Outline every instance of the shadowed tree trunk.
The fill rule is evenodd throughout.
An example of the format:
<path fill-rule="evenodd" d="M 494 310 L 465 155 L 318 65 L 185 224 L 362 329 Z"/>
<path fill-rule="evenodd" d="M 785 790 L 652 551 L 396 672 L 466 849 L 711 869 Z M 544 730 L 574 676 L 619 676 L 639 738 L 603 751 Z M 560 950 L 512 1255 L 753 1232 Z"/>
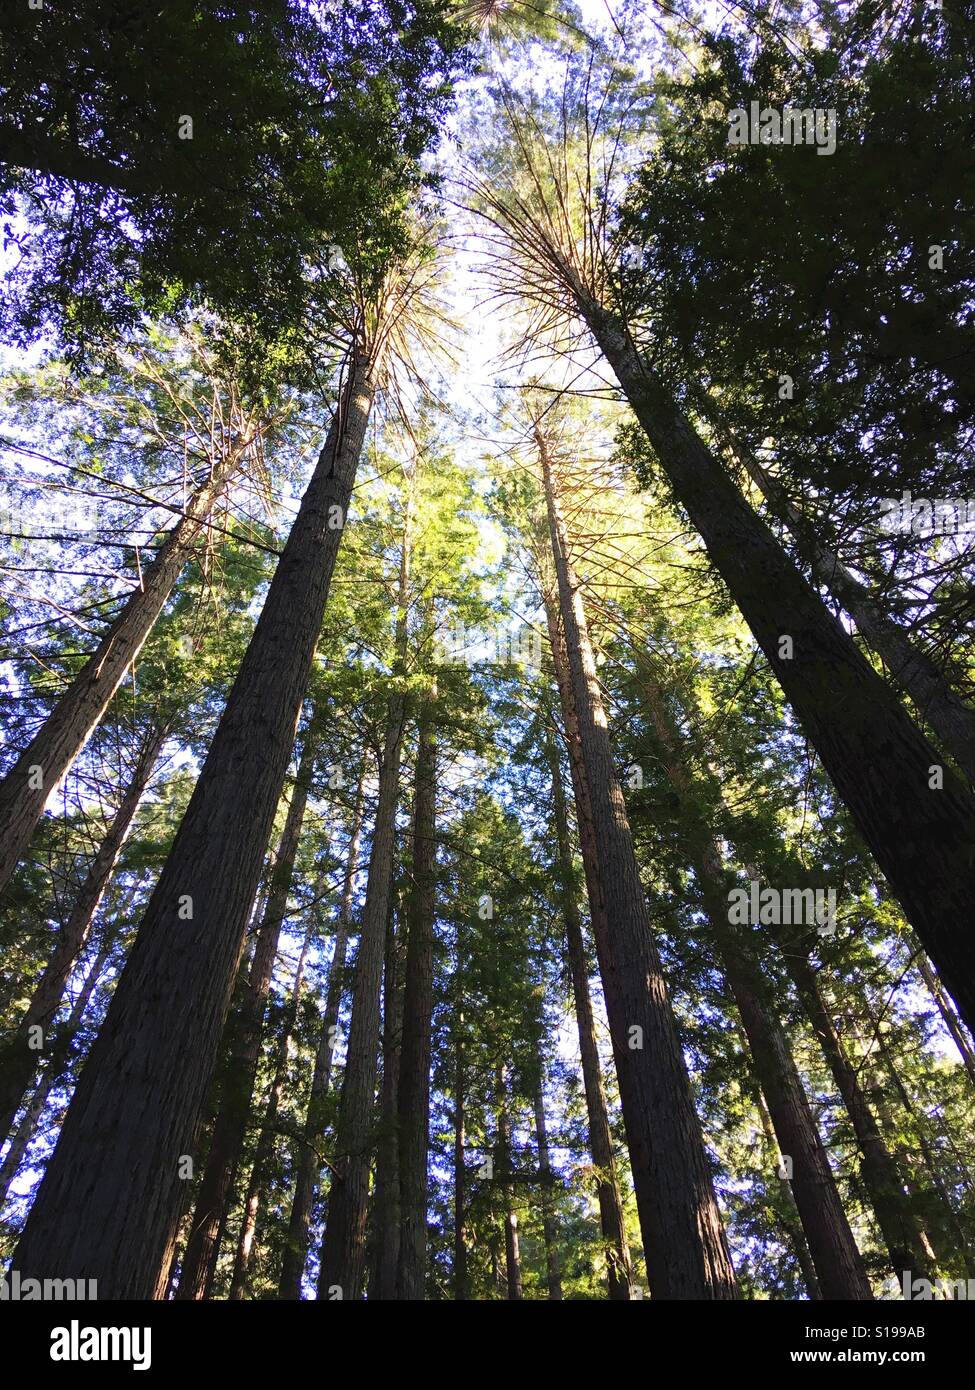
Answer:
<path fill-rule="evenodd" d="M 458 925 L 458 968 L 456 972 L 453 1026 L 453 1298 L 459 1302 L 466 1301 L 469 1294 L 467 1287 L 467 1167 L 466 1144 L 467 1076 L 463 1046 L 463 959 L 462 934 Z"/>
<path fill-rule="evenodd" d="M 552 808 L 559 867 L 559 891 L 566 934 L 568 962 L 572 984 L 588 1123 L 589 1143 L 596 1179 L 601 1228 L 606 1252 L 609 1298 L 629 1301 L 632 1270 L 603 1081 L 590 994 L 587 953 L 574 888 L 575 877 L 559 760 L 555 743 L 550 737 L 547 744 L 551 772 Z M 550 594 L 545 595 L 545 605 L 557 674 L 565 681 L 564 645 Z M 577 807 L 586 796 L 578 768 L 573 761 L 570 765 Z M 575 753 L 579 755 L 574 716 L 565 731 Z M 563 692 L 563 703 L 571 703 L 571 692 Z"/>
<path fill-rule="evenodd" d="M 426 1269 L 430 1080 L 432 1037 L 434 942 L 437 878 L 436 841 L 437 745 L 434 718 L 435 691 L 422 703 L 419 720 L 414 805 L 412 882 L 408 905 L 408 928 L 399 1087 L 399 1114 L 400 1238 L 397 1298 L 414 1301 L 424 1298 Z"/>
<path fill-rule="evenodd" d="M 184 513 L 166 536 L 150 563 L 141 572 L 138 587 L 132 592 L 97 647 L 0 784 L 0 895 L 30 842 L 46 802 L 75 761 L 141 649 L 188 559 L 213 507 L 238 465 L 242 444 L 213 468 L 210 479 L 187 502 Z"/>
<path fill-rule="evenodd" d="M 937 1241 L 936 1252 L 938 1264 L 943 1268 L 958 1260 L 970 1278 L 975 1276 L 975 1259 L 959 1217 L 955 1201 L 942 1175 L 941 1167 L 925 1132 L 925 1117 L 920 1115 L 904 1084 L 895 1060 L 865 991 L 861 991 L 860 999 L 870 1030 L 869 1039 L 864 1037 L 855 1021 L 853 1026 L 858 1042 L 870 1051 L 872 1046 L 876 1048 L 882 1070 L 886 1073 L 901 1104 L 909 1118 L 920 1148 L 923 1168 L 931 1185 L 935 1205 L 942 1229 L 937 1235 L 933 1230 L 928 1233 Z M 882 1097 L 878 1095 L 877 1107 L 880 1118 L 896 1133 L 894 1122 Z"/>
<path fill-rule="evenodd" d="M 0 1140 L 7 1135 L 34 1073 L 41 1052 L 30 1047 L 33 1029 L 41 1028 L 45 1040 L 63 999 L 65 987 L 77 960 L 84 948 L 119 855 L 168 733 L 168 725 L 159 725 L 147 733 L 128 784 L 107 832 L 96 853 L 67 920 L 59 933 L 54 951 L 38 983 L 25 1014 L 13 1038 L 0 1051 Z"/>
<path fill-rule="evenodd" d="M 359 1299 L 364 1271 L 366 1217 L 369 1189 L 370 1139 L 373 1124 L 380 1026 L 380 993 L 395 844 L 395 822 L 399 789 L 400 750 L 404 718 L 403 696 L 395 693 L 390 699 L 379 781 L 379 794 L 370 855 L 366 898 L 362 913 L 354 979 L 351 1020 L 336 1139 L 336 1172 L 332 1179 L 321 1256 L 318 1297 L 325 1298 L 338 1288 L 342 1299 Z"/>
<path fill-rule="evenodd" d="M 537 1058 L 538 1070 L 534 1100 L 534 1106 L 540 1182 L 540 1198 L 542 1210 L 543 1233 L 546 1255 L 547 1286 L 550 1300 L 557 1301 L 563 1298 L 555 1219 L 552 1210 L 552 1195 L 554 1176 L 550 1160 L 544 1104 L 544 1073 L 540 1051 Z"/>
<path fill-rule="evenodd" d="M 592 914 L 645 1251 L 649 1284 L 654 1298 L 736 1298 L 737 1288 L 672 1010 L 653 936 L 622 794 L 613 763 L 606 717 L 578 586 L 569 564 L 546 440 L 536 431 L 572 693 L 592 818 L 602 908 Z"/>
<path fill-rule="evenodd" d="M 685 418 L 662 382 L 636 350 L 623 325 L 593 299 L 570 268 L 565 269 L 574 298 L 657 455 L 676 496 L 702 538 L 711 559 L 768 660 L 790 704 L 969 1026 L 975 1026 L 975 936 L 965 926 L 975 892 L 975 796 L 941 759 L 901 705 L 896 693 L 872 668 Z"/>
<path fill-rule="evenodd" d="M 364 1274 L 366 1221 L 369 1192 L 370 1156 L 380 1036 L 380 995 L 395 850 L 401 748 L 407 710 L 405 694 L 394 685 L 389 698 L 379 779 L 379 793 L 355 971 L 349 1038 L 336 1137 L 337 1173 L 332 1182 L 321 1250 L 318 1298 L 340 1289 L 342 1300 L 360 1299 Z M 403 521 L 397 601 L 394 674 L 400 677 L 406 669 L 412 536 L 412 514 L 416 469 L 409 474 Z"/>
<path fill-rule="evenodd" d="M 784 1237 L 796 1256 L 811 1301 L 821 1301 L 823 1297 L 791 1187 L 787 1183 L 774 1194 L 770 1194 L 769 1208 Z M 773 1126 L 763 1097 L 759 1091 L 756 1098 L 765 1138 L 770 1150 L 777 1146 Z"/>
<path fill-rule="evenodd" d="M 343 887 L 320 1035 L 316 1055 L 311 1089 L 297 1162 L 297 1173 L 279 1289 L 280 1299 L 299 1299 L 307 1255 L 311 1212 L 318 1183 L 319 1166 L 315 1148 L 324 1135 L 323 1105 L 329 1089 L 332 1061 L 343 987 L 349 927 L 362 828 L 365 778 L 364 771 L 360 776 L 346 861 Z"/>
<path fill-rule="evenodd" d="M 180 1208 L 181 1177 L 212 1077 L 244 941 L 246 926 L 289 760 L 374 393 L 372 362 L 354 353 L 341 402 L 282 555 L 209 752 L 78 1088 L 13 1261 L 24 1276 L 95 1278 L 102 1298 L 149 1298 L 163 1294 Z"/>
<path fill-rule="evenodd" d="M 219 1251 L 247 1125 L 260 1055 L 264 1018 L 282 926 L 286 918 L 297 853 L 317 749 L 317 720 L 313 711 L 305 736 L 302 753 L 270 882 L 270 888 L 239 1015 L 229 1024 L 229 1062 L 182 1268 L 176 1295 L 179 1300 L 210 1298 Z"/>
<path fill-rule="evenodd" d="M 509 1301 L 522 1300 L 523 1295 L 518 1217 L 514 1207 L 510 1178 L 512 1167 L 511 1149 L 512 1145 L 508 1105 L 506 1068 L 498 1066 L 496 1076 L 497 1132 L 496 1177 L 503 1196 L 506 1285 L 506 1296 Z"/>
<path fill-rule="evenodd" d="M 287 1079 L 289 1051 L 298 1010 L 306 960 L 313 928 L 308 925 L 297 963 L 291 998 L 283 1019 L 275 1059 L 272 1081 L 246 1193 L 242 1223 L 237 1245 L 229 1297 L 234 1301 L 243 1299 L 250 1261 L 257 1236 L 262 1201 L 270 1175 L 277 1132 L 277 1120 L 281 1099 Z"/>
<path fill-rule="evenodd" d="M 400 1238 L 400 1202 L 398 1104 L 403 1007 L 403 984 L 405 945 L 403 938 L 405 927 L 401 907 L 394 912 L 391 907 L 388 919 L 383 991 L 382 1066 L 379 1137 L 372 1204 L 372 1220 L 374 1245 L 369 1287 L 369 1300 L 390 1300 L 395 1298 Z"/>
<path fill-rule="evenodd" d="M 781 1155 L 791 1160 L 790 1183 L 823 1296 L 827 1299 L 867 1300 L 873 1297 L 866 1271 L 844 1211 L 829 1162 L 788 1039 L 771 1005 L 767 985 L 746 928 L 734 927 L 728 917 L 729 878 L 722 863 L 720 852 L 705 816 L 700 813 L 687 758 L 682 756 L 681 737 L 656 681 L 649 675 L 642 680 L 646 706 L 657 740 L 661 764 L 676 801 L 677 816 L 700 889 L 721 965 L 742 1021 L 755 1073 L 767 1104 Z"/>
<path fill-rule="evenodd" d="M 899 1281 L 904 1270 L 913 1270 L 918 1277 L 934 1278 L 931 1252 L 918 1218 L 859 1081 L 857 1072 L 847 1057 L 821 993 L 817 976 L 805 952 L 798 943 L 781 942 L 781 955 L 848 1113 L 861 1155 L 860 1174 L 870 1201 L 896 1277 Z"/>

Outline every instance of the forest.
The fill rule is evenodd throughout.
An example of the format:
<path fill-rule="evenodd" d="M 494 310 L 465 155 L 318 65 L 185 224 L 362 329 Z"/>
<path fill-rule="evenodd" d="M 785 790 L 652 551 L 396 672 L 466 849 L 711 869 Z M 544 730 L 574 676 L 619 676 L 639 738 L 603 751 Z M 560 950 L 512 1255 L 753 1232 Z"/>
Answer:
<path fill-rule="evenodd" d="M 9 1299 L 63 1280 L 97 1300 L 954 1302 L 975 1296 L 975 6 L 967 0 L 341 0 L 22 0 L 0 22 L 0 1281 Z"/>

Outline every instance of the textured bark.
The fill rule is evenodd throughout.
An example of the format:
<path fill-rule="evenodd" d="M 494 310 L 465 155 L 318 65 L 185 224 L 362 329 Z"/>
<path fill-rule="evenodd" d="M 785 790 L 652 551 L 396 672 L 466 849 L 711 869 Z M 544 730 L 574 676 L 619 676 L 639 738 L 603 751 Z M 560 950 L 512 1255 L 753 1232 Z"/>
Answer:
<path fill-rule="evenodd" d="M 400 1242 L 400 1200 L 398 1104 L 403 1007 L 404 948 L 402 915 L 391 910 L 388 919 L 383 989 L 382 1074 L 380 1109 L 380 1128 L 372 1206 L 372 1219 L 374 1246 L 369 1288 L 369 1300 L 390 1300 L 395 1298 Z"/>
<path fill-rule="evenodd" d="M 310 1219 L 318 1182 L 319 1165 L 315 1151 L 324 1134 L 323 1105 L 329 1089 L 335 1034 L 337 1028 L 343 988 L 348 936 L 363 820 L 364 774 L 359 782 L 346 861 L 343 887 L 320 1035 L 316 1055 L 311 1090 L 296 1167 L 297 1173 L 279 1289 L 280 1299 L 301 1299 L 301 1284 L 307 1258 Z"/>
<path fill-rule="evenodd" d="M 712 561 L 764 653 L 796 715 L 969 1026 L 975 1026 L 975 937 L 966 926 L 975 889 L 975 796 L 950 766 L 943 769 L 943 788 L 932 788 L 928 779 L 942 760 L 905 711 L 893 689 L 875 672 L 685 418 L 662 383 L 636 351 L 621 324 L 575 284 L 576 301 L 654 449 L 677 497 L 703 540 Z"/>
<path fill-rule="evenodd" d="M 28 1008 L 13 1037 L 0 1051 L 0 1140 L 7 1135 L 33 1076 L 37 1062 L 43 1053 L 29 1047 L 30 1029 L 41 1027 L 45 1039 L 61 1004 L 68 979 L 87 941 L 110 878 L 169 729 L 161 724 L 147 734 L 119 806 L 96 853 L 70 913 L 59 934 L 55 948 L 30 1001 Z"/>
<path fill-rule="evenodd" d="M 465 1118 L 466 1114 L 466 1074 L 463 1041 L 460 1030 L 464 1027 L 464 1017 L 458 1008 L 454 1034 L 454 1106 L 453 1110 L 454 1132 L 453 1172 L 454 1182 L 453 1225 L 453 1276 L 455 1301 L 466 1301 L 469 1297 L 466 1228 L 467 1199 Z M 460 973 L 460 963 L 458 959 L 458 973 Z"/>
<path fill-rule="evenodd" d="M 251 1107 L 251 1102 L 261 1051 L 263 1024 L 281 930 L 284 923 L 316 751 L 316 721 L 312 716 L 304 742 L 302 754 L 270 880 L 269 891 L 239 1014 L 228 1026 L 229 1062 L 182 1267 L 176 1297 L 180 1300 L 210 1298 L 221 1241 Z"/>
<path fill-rule="evenodd" d="M 213 469 L 210 479 L 188 501 L 185 511 L 141 573 L 139 585 L 130 595 L 99 644 L 5 777 L 0 782 L 0 894 L 4 889 L 33 836 L 46 802 L 77 758 L 142 647 L 186 563 L 214 505 L 235 470 L 239 454 L 234 453 Z M 32 769 L 40 768 L 40 776 L 32 776 Z M 35 789 L 30 783 L 37 780 L 42 784 Z"/>
<path fill-rule="evenodd" d="M 544 1078 L 540 1053 L 538 1059 L 538 1073 L 534 1101 L 534 1106 L 540 1182 L 540 1199 L 542 1210 L 543 1233 L 546 1256 L 547 1285 L 550 1301 L 560 1301 L 563 1297 L 555 1218 L 552 1209 L 552 1192 L 554 1177 L 550 1160 L 544 1104 Z"/>
<path fill-rule="evenodd" d="M 536 433 L 576 717 L 590 803 L 603 908 L 592 914 L 645 1251 L 650 1289 L 655 1298 L 721 1299 L 737 1297 L 737 1288 L 672 1010 L 652 932 L 624 803 L 611 752 L 608 727 L 577 581 L 569 564 L 562 522 L 544 436 Z"/>
<path fill-rule="evenodd" d="M 436 841 L 437 745 L 432 700 L 427 699 L 421 708 L 416 762 L 412 878 L 407 917 L 408 928 L 398 1101 L 399 1115 L 400 1238 L 397 1297 L 404 1300 L 423 1300 L 426 1271 L 430 1082 L 432 1039 L 434 932 L 437 880 Z"/>
<path fill-rule="evenodd" d="M 680 736 L 655 680 L 644 680 L 645 705 L 658 740 L 661 764 L 677 803 L 677 811 L 687 850 L 699 884 L 714 941 L 748 1041 L 754 1070 L 766 1102 L 781 1154 L 792 1159 L 791 1187 L 822 1294 L 826 1299 L 867 1300 L 873 1296 L 866 1270 L 847 1220 L 826 1153 L 786 1035 L 769 1000 L 767 986 L 746 929 L 734 927 L 728 919 L 728 879 L 710 826 L 696 805 L 693 781 L 682 755 Z"/>
<path fill-rule="evenodd" d="M 596 1177 L 601 1229 L 606 1251 L 609 1297 L 614 1300 L 629 1300 L 632 1270 L 598 1048 L 590 993 L 587 953 L 574 890 L 574 873 L 561 771 L 555 744 L 550 740 L 548 749 L 552 779 L 552 808 L 559 863 L 559 886 L 578 1033 L 584 1092 L 586 1100 L 590 1150 Z M 566 668 L 563 642 L 551 596 L 546 594 L 545 603 L 557 673 L 564 685 Z M 587 796 L 574 760 L 570 764 L 577 807 Z M 575 754 L 579 754 L 574 714 L 567 721 L 566 733 Z M 562 701 L 571 705 L 571 694 L 566 687 Z"/>
<path fill-rule="evenodd" d="M 496 1076 L 497 1133 L 496 1148 L 496 1178 L 503 1196 L 506 1287 L 506 1296 L 509 1301 L 522 1300 L 523 1295 L 518 1218 L 514 1206 L 510 1179 L 512 1167 L 511 1149 L 512 1145 L 510 1121 L 508 1106 L 506 1069 L 499 1067 Z"/>
<path fill-rule="evenodd" d="M 263 859 L 290 757 L 297 720 L 321 624 L 342 530 L 329 528 L 331 516 L 346 514 L 373 396 L 370 363 L 359 357 L 353 361 L 343 397 L 282 555 L 210 750 L 79 1085 L 17 1250 L 15 1265 L 26 1276 L 96 1278 L 102 1298 L 144 1298 L 162 1295 L 180 1209 L 180 1158 L 194 1149 L 194 1135 L 211 1080 Z"/>
<path fill-rule="evenodd" d="M 364 1271 L 366 1218 L 369 1190 L 370 1156 L 380 1034 L 380 993 L 395 844 L 395 822 L 399 789 L 400 750 L 404 718 L 403 696 L 395 693 L 390 700 L 379 782 L 379 792 L 355 970 L 350 1028 L 336 1139 L 336 1172 L 333 1178 L 322 1245 L 318 1298 L 329 1298 L 329 1291 L 338 1287 L 344 1300 L 360 1298 Z"/>
<path fill-rule="evenodd" d="M 796 944 L 783 942 L 781 954 L 850 1118 L 861 1156 L 860 1175 L 875 1214 L 894 1274 L 899 1281 L 904 1270 L 913 1270 L 918 1277 L 933 1278 L 934 1272 L 924 1234 L 893 1157 L 888 1150 L 855 1070 L 847 1056 L 821 994 L 817 975 L 804 951 Z"/>
<path fill-rule="evenodd" d="M 395 848 L 401 748 L 407 709 L 404 693 L 394 687 L 389 699 L 379 780 L 379 794 L 356 963 L 348 1048 L 336 1136 L 337 1172 L 332 1184 L 321 1251 L 318 1298 L 327 1297 L 329 1289 L 340 1289 L 343 1300 L 360 1299 L 364 1272 L 366 1219 L 369 1193 L 370 1156 L 380 1034 L 380 993 Z M 395 674 L 404 672 L 407 645 L 414 471 L 411 475 L 406 498 L 400 558 L 394 667 Z"/>
<path fill-rule="evenodd" d="M 280 1103 L 287 1079 L 289 1051 L 299 1004 L 306 960 L 311 938 L 312 927 L 308 925 L 297 963 L 291 998 L 282 1024 L 275 1056 L 272 1080 L 246 1194 L 241 1228 L 236 1249 L 229 1299 L 236 1301 L 244 1297 L 247 1275 L 257 1236 L 261 1207 L 272 1164 Z"/>

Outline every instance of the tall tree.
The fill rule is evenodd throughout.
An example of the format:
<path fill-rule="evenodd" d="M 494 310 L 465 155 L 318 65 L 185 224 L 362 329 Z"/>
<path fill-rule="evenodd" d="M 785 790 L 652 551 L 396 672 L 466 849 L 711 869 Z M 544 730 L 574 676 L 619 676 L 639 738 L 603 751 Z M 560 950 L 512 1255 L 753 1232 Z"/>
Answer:
<path fill-rule="evenodd" d="M 682 1053 L 636 864 L 625 807 L 610 748 L 608 727 L 580 594 L 570 567 L 546 438 L 536 424 L 534 435 L 542 477 L 573 701 L 591 811 L 599 887 L 605 911 L 592 914 L 646 1255 L 649 1284 L 655 1297 L 734 1298 L 736 1285 Z"/>
<path fill-rule="evenodd" d="M 428 1164 L 434 963 L 434 923 L 436 907 L 437 868 L 436 859 L 437 743 L 434 687 L 422 701 L 418 730 L 412 844 L 412 880 L 408 900 L 403 1022 L 398 1097 L 400 1208 L 401 1229 L 398 1268 L 397 1298 L 422 1301 L 425 1291 L 427 1231 Z"/>

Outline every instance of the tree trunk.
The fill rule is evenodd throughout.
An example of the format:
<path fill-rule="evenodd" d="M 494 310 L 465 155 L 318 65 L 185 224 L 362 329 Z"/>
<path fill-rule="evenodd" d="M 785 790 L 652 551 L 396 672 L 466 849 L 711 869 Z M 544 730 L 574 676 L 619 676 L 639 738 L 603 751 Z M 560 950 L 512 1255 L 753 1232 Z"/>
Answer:
<path fill-rule="evenodd" d="M 469 1298 L 466 1226 L 467 1195 L 465 1138 L 466 1099 L 466 1078 L 463 1042 L 460 1030 L 464 1027 L 464 1015 L 458 1010 L 455 1023 L 454 1050 L 454 1143 L 453 1168 L 454 1183 L 453 1276 L 455 1301 L 465 1301 Z"/>
<path fill-rule="evenodd" d="M 656 735 L 663 769 L 677 802 L 677 812 L 711 927 L 711 933 L 747 1037 L 754 1070 L 769 1110 L 781 1156 L 791 1161 L 790 1183 L 824 1299 L 870 1300 L 873 1296 L 869 1280 L 846 1216 L 826 1153 L 787 1037 L 769 1002 L 767 986 L 746 929 L 733 927 L 728 918 L 728 878 L 708 822 L 696 808 L 694 789 L 680 745 L 680 736 L 653 677 L 644 680 L 646 706 Z"/>
<path fill-rule="evenodd" d="M 810 1301 L 821 1301 L 823 1296 L 809 1249 L 802 1227 L 802 1223 L 791 1186 L 779 1186 L 778 1192 L 769 1192 L 769 1207 L 786 1240 L 794 1251 L 802 1273 Z M 770 1148 L 774 1145 L 778 1148 L 771 1120 L 763 1097 L 759 1092 L 757 1102 L 766 1141 Z"/>
<path fill-rule="evenodd" d="M 77 960 L 87 941 L 110 878 L 168 732 L 168 726 L 162 725 L 149 730 L 115 815 L 94 858 L 67 920 L 59 933 L 56 946 L 33 994 L 26 1013 L 0 1059 L 0 1141 L 7 1135 L 33 1076 L 39 1052 L 29 1046 L 32 1029 L 40 1028 L 45 1040 L 62 1001 L 66 985 Z"/>
<path fill-rule="evenodd" d="M 380 1034 L 380 994 L 395 845 L 395 822 L 399 789 L 400 750 L 404 720 L 404 700 L 396 692 L 390 699 L 379 784 L 379 793 L 356 962 L 349 1039 L 336 1138 L 337 1170 L 332 1182 L 322 1246 L 318 1298 L 328 1298 L 330 1290 L 341 1289 L 341 1299 L 359 1299 L 364 1270 L 366 1216 L 369 1191 L 370 1155 Z"/>
<path fill-rule="evenodd" d="M 566 934 L 568 962 L 571 976 L 587 1112 L 590 1150 L 595 1172 L 602 1233 L 605 1245 L 610 1300 L 629 1300 L 632 1270 L 597 1042 L 589 985 L 589 973 L 586 948 L 574 888 L 575 879 L 560 764 L 555 744 L 550 737 L 548 747 L 551 775 L 553 820 L 559 864 L 559 891 Z M 550 596 L 546 596 L 546 609 L 557 670 L 564 671 L 564 647 Z M 572 770 L 577 806 L 585 795 L 573 763 Z M 578 745 L 574 717 L 566 732 L 577 752 Z"/>
<path fill-rule="evenodd" d="M 955 1045 L 971 1081 L 975 1084 L 975 1052 L 952 1003 L 922 950 L 917 957 L 917 963 L 923 979 L 938 1009 L 945 1026 Z"/>
<path fill-rule="evenodd" d="M 370 362 L 354 356 L 346 389 L 277 569 L 207 758 L 78 1088 L 16 1252 L 15 1266 L 26 1276 L 96 1278 L 103 1298 L 147 1298 L 162 1295 L 180 1209 L 181 1157 L 193 1152 L 194 1134 L 214 1069 L 253 900 L 285 775 L 341 535 L 329 520 L 345 517 L 374 392 Z"/>
<path fill-rule="evenodd" d="M 497 1135 L 496 1176 L 503 1195 L 506 1284 L 508 1301 L 521 1301 L 523 1296 L 518 1219 L 514 1206 L 510 1178 L 512 1165 L 511 1158 L 511 1132 L 508 1105 L 506 1068 L 499 1066 L 496 1073 Z"/>
<path fill-rule="evenodd" d="M 904 1085 L 895 1061 L 879 1027 L 880 1021 L 875 1014 L 867 997 L 863 993 L 862 1002 L 871 1031 L 870 1038 L 876 1047 L 880 1062 L 910 1120 L 919 1144 L 923 1165 L 934 1191 L 943 1231 L 938 1250 L 938 1261 L 941 1265 L 948 1256 L 946 1245 L 954 1245 L 954 1253 L 969 1277 L 975 1277 L 975 1256 L 971 1250 L 954 1201 L 942 1175 L 939 1164 L 926 1135 L 923 1120 Z M 863 1046 L 864 1041 L 858 1027 L 854 1024 L 858 1040 Z M 892 1124 L 889 1114 L 886 1121 Z"/>
<path fill-rule="evenodd" d="M 737 1289 L 680 1043 L 653 936 L 620 786 L 614 768 L 606 719 L 578 585 L 570 568 L 545 439 L 536 431 L 576 717 L 591 806 L 599 879 L 605 913 L 592 913 L 645 1250 L 651 1292 L 656 1298 L 723 1299 L 736 1297 Z"/>
<path fill-rule="evenodd" d="M 894 682 L 902 687 L 962 771 L 975 784 L 975 710 L 954 691 L 946 675 L 900 625 L 893 620 L 870 591 L 825 543 L 808 536 L 808 528 L 776 479 L 768 474 L 751 451 L 732 446 L 776 517 L 789 528 L 801 547 L 807 550 L 816 579 L 824 585 L 855 622 L 862 637 L 887 667 Z"/>
<path fill-rule="evenodd" d="M 33 837 L 47 801 L 75 761 L 141 649 L 187 561 L 210 512 L 236 468 L 239 454 L 235 452 L 213 468 L 210 480 L 189 499 L 185 511 L 141 573 L 139 586 L 132 592 L 97 647 L 0 784 L 0 895 Z"/>
<path fill-rule="evenodd" d="M 229 1059 L 221 1102 L 217 1114 L 176 1295 L 179 1300 L 209 1298 L 251 1106 L 253 1090 L 260 1058 L 264 1018 L 282 926 L 285 920 L 317 746 L 317 721 L 313 712 L 305 736 L 302 753 L 270 881 L 270 888 L 239 1015 L 229 1026 Z"/>
<path fill-rule="evenodd" d="M 975 937 L 965 926 L 975 892 L 975 796 L 949 766 L 942 769 L 943 786 L 937 787 L 940 759 L 881 676 L 875 672 L 685 418 L 651 368 L 640 357 L 619 321 L 594 302 L 577 282 L 577 303 L 659 458 L 676 495 L 703 540 L 714 565 L 767 658 L 806 733 L 969 1026 L 975 1026 Z"/>
<path fill-rule="evenodd" d="M 388 917 L 383 991 L 382 1068 L 380 1127 L 372 1208 L 374 1255 L 369 1287 L 369 1299 L 378 1301 L 395 1299 L 400 1239 L 400 1201 L 398 1101 L 403 1014 L 404 926 L 401 913 L 394 913 L 391 907 Z"/>
<path fill-rule="evenodd" d="M 379 783 L 379 794 L 356 963 L 349 1039 L 336 1138 L 337 1173 L 332 1182 L 321 1252 L 318 1297 L 323 1298 L 336 1289 L 343 1300 L 360 1299 L 364 1271 L 366 1221 L 369 1190 L 370 1155 L 380 1033 L 380 993 L 395 848 L 401 748 L 406 716 L 406 699 L 401 690 L 394 687 L 389 699 Z M 408 482 L 400 557 L 394 671 L 399 676 L 405 669 L 411 557 L 412 502 L 416 471 Z"/>
<path fill-rule="evenodd" d="M 399 1113 L 400 1239 L 397 1298 L 417 1302 L 424 1299 L 426 1271 L 430 1079 L 432 1039 L 434 943 L 437 879 L 436 808 L 437 786 L 437 742 L 434 721 L 434 692 L 422 704 L 419 722 L 415 784 L 412 881 L 408 907 L 408 929 L 399 1084 Z"/>
<path fill-rule="evenodd" d="M 850 1118 L 861 1156 L 860 1173 L 890 1259 L 891 1267 L 899 1282 L 904 1270 L 912 1270 L 919 1277 L 934 1278 L 930 1249 L 926 1245 L 924 1234 L 900 1177 L 895 1160 L 888 1150 L 854 1068 L 849 1061 L 821 994 L 817 975 L 804 951 L 795 943 L 781 943 L 781 954 Z"/>
<path fill-rule="evenodd" d="M 544 1104 L 544 1078 L 540 1050 L 537 1057 L 538 1071 L 534 1101 L 540 1184 L 540 1196 L 545 1250 L 548 1293 L 550 1301 L 560 1301 L 563 1297 L 555 1218 L 552 1211 L 552 1193 L 555 1180 L 550 1160 Z"/>
<path fill-rule="evenodd" d="M 307 954 L 311 941 L 312 927 L 308 925 L 296 967 L 291 999 L 283 1020 L 276 1054 L 272 1081 L 246 1194 L 243 1219 L 236 1250 L 229 1298 L 234 1301 L 243 1299 L 249 1265 L 256 1239 L 262 1199 L 269 1179 L 277 1131 L 277 1120 L 281 1098 L 287 1079 L 289 1049 L 297 1016 Z"/>
<path fill-rule="evenodd" d="M 295 1300 L 301 1298 L 301 1283 L 306 1263 L 311 1213 L 318 1182 L 316 1147 L 324 1134 L 323 1105 L 329 1089 L 332 1059 L 342 996 L 349 927 L 362 828 L 365 776 L 360 776 L 347 854 L 341 902 L 336 929 L 335 942 L 309 1100 L 297 1162 L 296 1182 L 278 1292 L 281 1299 Z"/>

